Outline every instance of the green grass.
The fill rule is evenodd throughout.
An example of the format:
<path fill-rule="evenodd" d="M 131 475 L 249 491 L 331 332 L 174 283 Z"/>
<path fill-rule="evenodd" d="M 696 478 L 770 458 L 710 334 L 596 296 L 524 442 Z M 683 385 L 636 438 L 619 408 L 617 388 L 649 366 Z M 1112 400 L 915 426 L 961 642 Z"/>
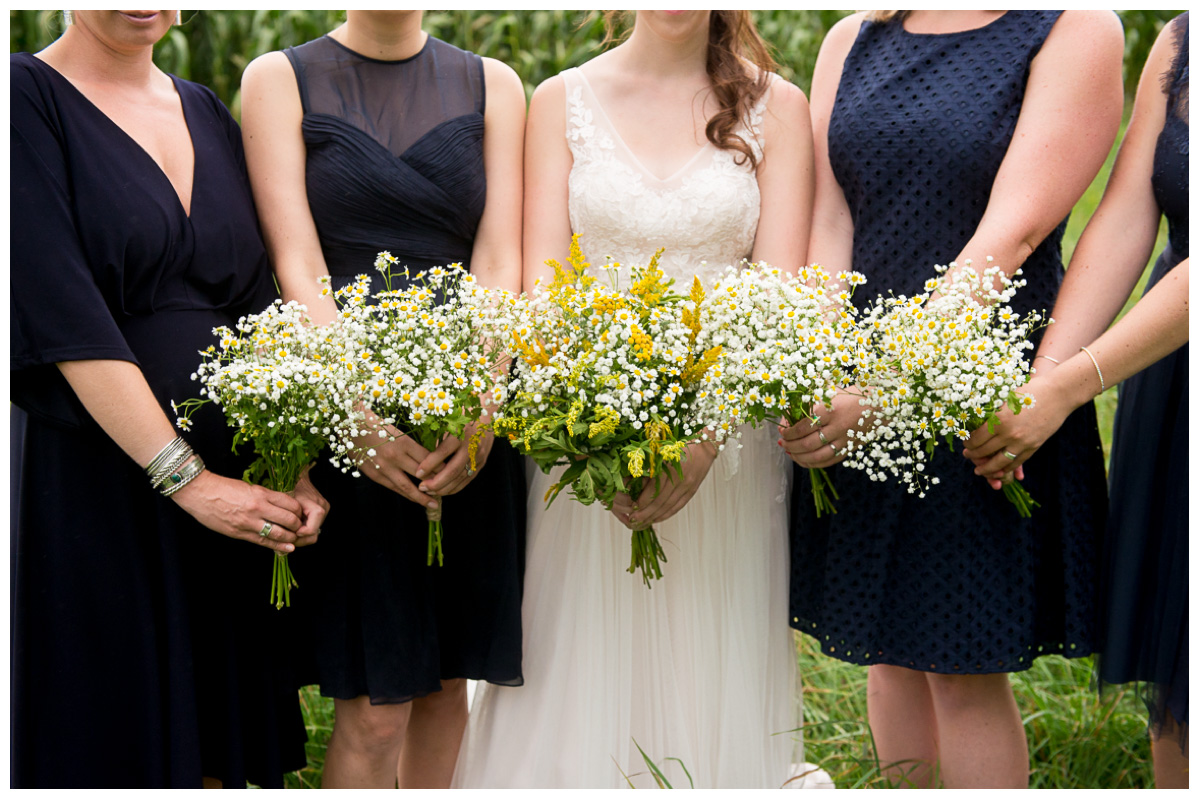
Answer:
<path fill-rule="evenodd" d="M 1031 762 L 1030 786 L 1034 788 L 1148 788 L 1153 783 L 1144 707 L 1130 693 L 1116 693 L 1102 702 L 1090 687 L 1091 658 L 1068 660 L 1057 655 L 1039 658 L 1028 671 L 1014 674 L 1011 679 L 1029 742 Z M 802 636 L 797 656 L 804 683 L 805 759 L 827 770 L 839 788 L 886 788 L 890 783 L 883 777 L 866 721 L 866 668 L 850 665 L 820 654 L 814 642 Z"/>

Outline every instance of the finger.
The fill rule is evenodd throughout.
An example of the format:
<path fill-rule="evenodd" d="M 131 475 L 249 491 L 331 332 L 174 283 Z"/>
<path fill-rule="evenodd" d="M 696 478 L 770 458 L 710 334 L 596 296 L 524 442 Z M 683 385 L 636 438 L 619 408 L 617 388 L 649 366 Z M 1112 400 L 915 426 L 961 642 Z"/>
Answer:
<path fill-rule="evenodd" d="M 289 541 L 279 541 L 269 536 L 262 536 L 259 531 L 250 533 L 243 531 L 239 531 L 239 537 L 246 541 L 257 544 L 281 553 L 290 553 L 295 549 L 294 544 Z"/>
<path fill-rule="evenodd" d="M 651 518 L 647 518 L 652 525 L 668 520 L 680 511 L 690 500 L 694 493 L 690 491 L 676 492 L 667 504 Z"/>
<path fill-rule="evenodd" d="M 444 440 L 427 456 L 419 463 L 414 476 L 418 478 L 423 478 L 430 474 L 436 466 L 444 462 L 462 448 L 459 439 L 447 435 Z"/>
<path fill-rule="evenodd" d="M 466 447 L 459 447 L 449 460 L 445 462 L 445 467 L 436 475 L 420 483 L 418 488 L 425 493 L 436 495 L 442 495 L 451 494 L 461 489 L 465 484 L 469 458 Z M 439 454 L 436 450 L 431 456 L 431 459 Z"/>
<path fill-rule="evenodd" d="M 1025 476 L 1025 472 L 1023 467 L 1023 463 L 1019 463 L 1016 468 L 1014 472 L 1014 478 L 1019 481 L 1024 480 Z"/>
<path fill-rule="evenodd" d="M 309 501 L 306 505 L 302 526 L 296 531 L 297 541 L 303 538 L 311 537 L 315 539 L 327 515 L 327 508 L 314 501 Z"/>
<path fill-rule="evenodd" d="M 301 516 L 303 510 L 297 502 L 299 514 L 269 503 L 264 503 L 256 509 L 257 513 L 252 513 L 245 526 L 255 532 L 261 532 L 269 524 L 271 531 L 268 535 L 277 540 L 290 541 L 303 523 Z"/>
<path fill-rule="evenodd" d="M 816 423 L 806 419 L 803 419 L 789 427 L 785 428 L 781 427 L 780 436 L 786 441 L 790 441 L 807 437 L 814 434 L 818 431 L 819 427 Z"/>
<path fill-rule="evenodd" d="M 976 462 L 975 475 L 988 476 L 1011 472 L 1023 461 L 1022 454 L 1013 454 L 1006 450 L 1003 450 L 989 458 Z M 1009 458 L 1012 454 L 1015 458 Z"/>
<path fill-rule="evenodd" d="M 815 432 L 803 438 L 791 440 L 781 440 L 780 444 L 789 455 L 803 455 L 811 453 L 816 454 L 823 449 L 827 449 L 833 440 L 821 430 L 816 430 Z M 824 433 L 824 440 L 821 439 Z"/>
<path fill-rule="evenodd" d="M 660 490 L 657 495 L 648 495 L 645 491 L 639 499 L 638 509 L 630 515 L 630 524 L 638 526 L 644 526 L 650 524 L 665 508 L 669 507 L 679 493 L 686 491 L 681 478 L 679 483 L 673 480 L 664 480 Z M 652 487 L 646 491 L 652 491 Z"/>
<path fill-rule="evenodd" d="M 381 468 L 378 476 L 383 484 L 407 499 L 419 505 L 433 509 L 438 507 L 437 501 L 431 496 L 421 492 L 412 482 L 407 474 L 398 471 L 392 472 Z"/>

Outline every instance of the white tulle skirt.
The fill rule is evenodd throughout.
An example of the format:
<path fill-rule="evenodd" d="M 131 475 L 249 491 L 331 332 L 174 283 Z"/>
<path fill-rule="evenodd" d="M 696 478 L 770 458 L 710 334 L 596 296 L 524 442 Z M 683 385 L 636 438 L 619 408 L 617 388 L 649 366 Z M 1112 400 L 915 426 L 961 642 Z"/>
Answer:
<path fill-rule="evenodd" d="M 524 687 L 478 686 L 452 785 L 479 788 L 609 788 L 654 786 L 638 745 L 662 770 L 673 787 L 710 788 L 779 788 L 789 777 L 789 764 L 801 762 L 801 712 L 793 636 L 788 624 L 788 499 L 791 468 L 768 428 L 744 431 L 741 451 L 726 448 L 687 507 L 656 529 L 667 556 L 662 578 L 648 591 L 638 575 L 629 574 L 630 532 L 599 505 L 583 507 L 564 492 L 547 511 L 541 498 L 553 480 L 540 472 L 531 480 L 523 620 Z"/>

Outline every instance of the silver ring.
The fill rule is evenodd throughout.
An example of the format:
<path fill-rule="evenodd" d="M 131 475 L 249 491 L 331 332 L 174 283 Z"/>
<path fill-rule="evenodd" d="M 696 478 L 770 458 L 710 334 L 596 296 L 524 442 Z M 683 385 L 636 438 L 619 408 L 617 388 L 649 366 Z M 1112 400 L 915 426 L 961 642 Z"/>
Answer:
<path fill-rule="evenodd" d="M 1018 457 L 1017 456 L 1007 451 L 1004 451 L 1004 455 L 1010 460 L 1014 460 Z"/>
<path fill-rule="evenodd" d="M 476 471 L 473 469 L 468 468 L 465 473 L 468 477 L 470 477 L 474 475 Z"/>
<path fill-rule="evenodd" d="M 268 537 L 273 527 L 273 523 L 267 522 L 259 532 L 260 537 Z"/>
<path fill-rule="evenodd" d="M 828 440 L 822 429 L 818 431 L 819 439 L 822 444 L 830 444 L 829 440 Z"/>

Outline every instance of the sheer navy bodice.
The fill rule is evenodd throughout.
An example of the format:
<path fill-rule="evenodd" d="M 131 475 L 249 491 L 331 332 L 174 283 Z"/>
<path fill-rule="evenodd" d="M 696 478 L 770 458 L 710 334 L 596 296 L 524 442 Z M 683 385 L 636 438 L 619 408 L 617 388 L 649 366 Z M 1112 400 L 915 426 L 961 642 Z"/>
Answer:
<path fill-rule="evenodd" d="M 483 156 L 485 90 L 481 58 L 429 36 L 420 53 L 400 61 L 381 61 L 362 56 L 327 36 L 285 51 L 295 71 L 304 114 L 301 128 L 307 149 L 306 181 L 309 203 L 334 286 L 341 286 L 358 274 L 371 273 L 376 253 L 387 249 L 415 270 L 459 261 L 468 267 L 475 235 L 486 197 Z"/>

